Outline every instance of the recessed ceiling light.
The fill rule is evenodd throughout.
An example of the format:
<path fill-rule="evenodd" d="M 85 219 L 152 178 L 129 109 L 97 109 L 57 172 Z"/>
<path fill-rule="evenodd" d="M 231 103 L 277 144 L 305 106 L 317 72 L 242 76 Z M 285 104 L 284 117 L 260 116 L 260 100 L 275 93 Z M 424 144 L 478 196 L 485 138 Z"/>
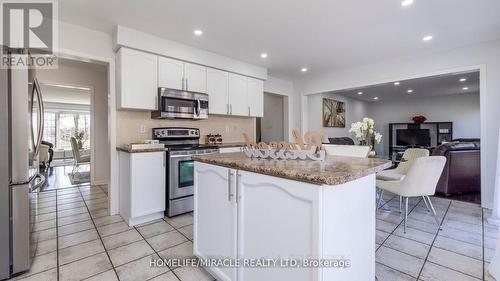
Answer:
<path fill-rule="evenodd" d="M 464 82 L 468 80 L 465 78 L 460 78 L 459 80 L 460 82 Z"/>
<path fill-rule="evenodd" d="M 424 41 L 429 41 L 433 39 L 433 36 L 429 35 L 425 36 L 421 39 Z"/>
<path fill-rule="evenodd" d="M 263 53 L 259 56 L 262 58 L 267 58 L 268 56 L 268 54 L 267 53 Z"/>
<path fill-rule="evenodd" d="M 407 93 L 412 93 L 415 91 L 413 89 L 409 89 L 408 88 Z"/>
<path fill-rule="evenodd" d="M 394 82 L 395 87 L 396 86 L 400 85 L 400 82 Z"/>
<path fill-rule="evenodd" d="M 308 69 L 304 67 L 305 68 L 301 68 L 301 72 L 307 72 L 308 70 Z"/>
<path fill-rule="evenodd" d="M 361 95 L 364 93 L 361 91 L 360 91 L 356 94 Z"/>
<path fill-rule="evenodd" d="M 203 33 L 203 31 L 198 29 L 194 30 L 193 33 L 197 36 L 201 36 Z"/>
<path fill-rule="evenodd" d="M 377 97 L 372 98 L 375 100 L 376 100 L 380 99 Z"/>
<path fill-rule="evenodd" d="M 470 89 L 467 87 L 463 87 L 462 90 L 466 91 L 466 90 Z"/>
<path fill-rule="evenodd" d="M 401 3 L 402 6 L 409 6 L 413 4 L 414 0 L 403 0 Z"/>

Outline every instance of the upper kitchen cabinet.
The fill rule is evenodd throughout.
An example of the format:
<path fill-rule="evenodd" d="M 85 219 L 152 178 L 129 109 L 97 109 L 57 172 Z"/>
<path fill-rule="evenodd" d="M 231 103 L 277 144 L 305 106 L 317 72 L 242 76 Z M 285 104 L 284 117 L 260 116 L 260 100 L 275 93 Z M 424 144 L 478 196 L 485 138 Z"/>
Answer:
<path fill-rule="evenodd" d="M 185 86 L 184 77 L 184 62 L 176 60 L 163 57 L 159 57 L 158 62 L 158 87 L 170 88 L 171 89 L 184 90 L 184 84 Z"/>
<path fill-rule="evenodd" d="M 206 67 L 163 57 L 159 57 L 158 64 L 158 86 L 161 87 L 173 89 L 190 91 L 202 93 L 206 93 L 207 76 Z"/>
<path fill-rule="evenodd" d="M 198 65 L 194 64 L 186 63 L 184 65 L 184 69 L 185 89 L 189 91 L 197 92 L 202 93 L 207 93 L 207 68 L 203 66 Z"/>
<path fill-rule="evenodd" d="M 144 110 L 155 110 L 156 108 L 158 80 L 157 82 L 158 72 L 158 57 L 152 54 L 122 47 L 118 51 L 116 60 L 117 66 L 117 87 L 118 92 L 117 107 L 120 108 Z"/>
<path fill-rule="evenodd" d="M 263 101 L 264 81 L 252 78 L 248 78 L 247 96 L 249 111 L 249 116 L 256 117 L 263 117 Z"/>
<path fill-rule="evenodd" d="M 240 75 L 229 73 L 228 87 L 229 93 L 229 114 L 239 116 L 249 116 L 248 102 L 247 97 L 247 77 Z"/>
<path fill-rule="evenodd" d="M 209 96 L 209 114 L 229 114 L 228 91 L 228 81 L 229 77 L 227 72 L 215 69 L 209 68 L 207 70 L 207 93 Z"/>

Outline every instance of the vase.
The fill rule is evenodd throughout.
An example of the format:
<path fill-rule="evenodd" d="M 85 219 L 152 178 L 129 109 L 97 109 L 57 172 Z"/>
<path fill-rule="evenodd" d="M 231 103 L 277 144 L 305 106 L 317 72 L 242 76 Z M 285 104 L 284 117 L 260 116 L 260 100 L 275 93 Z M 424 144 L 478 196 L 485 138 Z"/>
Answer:
<path fill-rule="evenodd" d="M 376 154 L 376 153 L 375 149 L 372 148 L 369 153 L 368 156 L 370 158 L 375 158 Z"/>

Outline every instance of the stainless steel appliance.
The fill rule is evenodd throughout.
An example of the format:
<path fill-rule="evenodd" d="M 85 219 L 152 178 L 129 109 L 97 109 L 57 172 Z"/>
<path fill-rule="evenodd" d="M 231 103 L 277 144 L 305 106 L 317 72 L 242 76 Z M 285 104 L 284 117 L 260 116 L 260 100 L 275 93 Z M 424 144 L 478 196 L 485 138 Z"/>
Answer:
<path fill-rule="evenodd" d="M 151 117 L 157 119 L 168 118 L 172 119 L 176 118 L 193 119 L 208 119 L 208 95 L 206 94 L 172 89 L 162 88 L 158 88 L 158 97 L 157 101 L 158 109 L 151 113 Z"/>
<path fill-rule="evenodd" d="M 35 77 L 34 71 L 25 69 L 0 69 L 0 219 L 0 279 L 8 278 L 12 275 L 29 269 L 36 242 L 30 239 L 31 218 L 37 216 L 31 212 L 31 198 L 36 205 L 35 191 L 43 184 L 43 176 L 39 176 L 38 152 L 42 138 L 43 126 L 43 101 L 39 84 Z"/>
<path fill-rule="evenodd" d="M 216 146 L 199 144 L 200 134 L 200 129 L 190 128 L 167 127 L 169 128 L 153 128 L 153 139 L 157 139 L 168 148 L 167 152 L 166 179 L 166 203 L 167 209 L 165 213 L 169 217 L 192 211 L 193 211 L 194 173 L 194 162 L 191 156 L 196 155 L 219 153 L 219 149 Z"/>

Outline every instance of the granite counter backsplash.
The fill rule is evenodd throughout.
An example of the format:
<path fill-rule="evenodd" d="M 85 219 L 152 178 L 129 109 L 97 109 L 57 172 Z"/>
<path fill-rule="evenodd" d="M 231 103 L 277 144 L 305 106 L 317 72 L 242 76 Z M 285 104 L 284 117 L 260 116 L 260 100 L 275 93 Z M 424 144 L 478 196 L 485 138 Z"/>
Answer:
<path fill-rule="evenodd" d="M 326 156 L 325 161 L 299 160 L 280 160 L 249 158 L 243 152 L 216 154 L 193 156 L 194 160 L 201 162 L 268 175 L 273 176 L 320 185 L 339 185 L 377 172 L 392 166 L 392 162 L 388 160 L 373 158 L 361 158 L 337 156 Z"/>

